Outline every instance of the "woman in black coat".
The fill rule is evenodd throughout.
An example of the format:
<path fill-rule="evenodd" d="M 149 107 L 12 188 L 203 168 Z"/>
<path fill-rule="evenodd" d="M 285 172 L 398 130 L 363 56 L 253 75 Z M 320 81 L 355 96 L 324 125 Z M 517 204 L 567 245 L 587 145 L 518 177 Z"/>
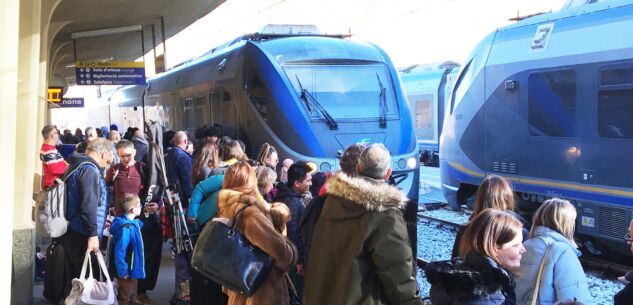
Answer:
<path fill-rule="evenodd" d="M 523 225 L 510 213 L 493 209 L 486 209 L 476 216 L 465 231 L 461 242 L 458 247 L 460 256 L 465 259 L 456 258 L 450 261 L 430 262 L 425 269 L 426 276 L 431 285 L 430 296 L 432 304 L 437 305 L 513 305 L 517 303 L 514 292 L 515 284 L 510 270 L 519 267 L 521 258 L 525 250 L 522 244 L 523 239 L 522 232 Z"/>

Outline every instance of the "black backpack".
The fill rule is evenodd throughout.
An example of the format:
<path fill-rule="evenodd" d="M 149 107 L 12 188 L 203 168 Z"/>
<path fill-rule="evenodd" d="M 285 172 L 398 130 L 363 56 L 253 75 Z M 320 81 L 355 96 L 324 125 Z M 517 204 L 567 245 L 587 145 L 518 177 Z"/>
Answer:
<path fill-rule="evenodd" d="M 47 248 L 45 265 L 46 275 L 44 282 L 44 287 L 43 296 L 47 299 L 54 302 L 58 302 L 64 299 L 66 295 L 65 292 L 66 290 L 70 291 L 70 287 L 65 287 L 65 285 L 71 281 L 66 281 L 67 271 L 69 267 L 66 258 L 65 250 L 64 249 L 59 241 L 53 240 L 52 244 Z"/>

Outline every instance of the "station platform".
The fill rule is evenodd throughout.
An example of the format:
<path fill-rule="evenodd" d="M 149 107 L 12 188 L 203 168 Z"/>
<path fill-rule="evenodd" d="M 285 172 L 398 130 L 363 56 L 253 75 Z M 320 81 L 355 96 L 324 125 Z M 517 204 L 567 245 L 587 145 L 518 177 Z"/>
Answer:
<path fill-rule="evenodd" d="M 162 251 L 161 266 L 156 286 L 153 290 L 148 292 L 148 296 L 152 299 L 154 305 L 169 305 L 171 297 L 174 291 L 174 278 L 175 270 L 174 261 L 172 257 L 171 244 L 168 242 L 164 242 Z M 33 305 L 52 305 L 57 303 L 49 301 L 43 297 L 44 286 L 41 284 L 35 284 L 33 288 Z"/>

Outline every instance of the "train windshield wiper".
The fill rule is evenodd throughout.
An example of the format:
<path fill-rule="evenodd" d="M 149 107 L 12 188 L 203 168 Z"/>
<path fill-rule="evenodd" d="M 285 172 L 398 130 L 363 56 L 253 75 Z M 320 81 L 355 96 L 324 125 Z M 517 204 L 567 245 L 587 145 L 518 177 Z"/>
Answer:
<path fill-rule="evenodd" d="M 311 115 L 315 109 L 325 120 L 330 129 L 334 130 L 338 129 L 338 125 L 332 117 L 327 111 L 308 90 L 303 88 L 302 84 L 298 76 L 295 75 L 301 91 L 300 97 L 304 102 Z"/>
<path fill-rule="evenodd" d="M 387 117 L 388 107 L 386 99 L 386 90 L 387 90 L 384 86 L 377 72 L 376 75 L 380 87 L 379 100 L 379 110 L 380 114 L 379 121 L 380 128 L 386 128 L 387 124 Z"/>

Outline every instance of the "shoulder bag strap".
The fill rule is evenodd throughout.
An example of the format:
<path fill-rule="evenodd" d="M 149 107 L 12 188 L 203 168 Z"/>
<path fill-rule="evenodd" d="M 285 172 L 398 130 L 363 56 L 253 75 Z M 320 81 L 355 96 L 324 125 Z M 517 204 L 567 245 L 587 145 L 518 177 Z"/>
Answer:
<path fill-rule="evenodd" d="M 540 284 L 542 276 L 542 272 L 544 267 L 545 260 L 549 253 L 552 246 L 550 245 L 549 245 L 545 252 L 542 260 L 540 264 L 534 288 L 533 293 L 531 304 L 532 305 L 536 305 L 540 288 Z"/>
<path fill-rule="evenodd" d="M 233 220 L 233 223 L 231 227 L 231 232 L 234 232 L 237 226 L 237 224 L 241 217 L 245 209 L 249 207 L 249 206 L 247 203 L 244 207 L 240 208 L 240 209 Z"/>
<path fill-rule="evenodd" d="M 81 163 L 67 175 L 62 179 L 64 182 L 74 173 L 78 170 L 85 164 L 89 164 L 96 167 L 95 165 L 90 162 L 83 162 Z"/>

